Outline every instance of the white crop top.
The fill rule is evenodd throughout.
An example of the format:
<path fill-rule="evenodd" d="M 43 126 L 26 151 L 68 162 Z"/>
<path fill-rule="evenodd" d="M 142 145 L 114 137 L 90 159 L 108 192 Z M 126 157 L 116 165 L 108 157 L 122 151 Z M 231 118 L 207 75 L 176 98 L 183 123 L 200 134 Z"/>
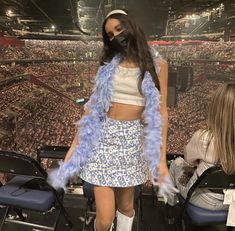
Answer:
<path fill-rule="evenodd" d="M 123 67 L 119 65 L 116 71 L 113 82 L 113 92 L 111 100 L 111 102 L 114 102 L 128 104 L 140 106 L 144 106 L 145 104 L 145 100 L 144 96 L 141 95 L 138 88 L 138 83 L 141 73 L 139 68 L 129 68 Z"/>

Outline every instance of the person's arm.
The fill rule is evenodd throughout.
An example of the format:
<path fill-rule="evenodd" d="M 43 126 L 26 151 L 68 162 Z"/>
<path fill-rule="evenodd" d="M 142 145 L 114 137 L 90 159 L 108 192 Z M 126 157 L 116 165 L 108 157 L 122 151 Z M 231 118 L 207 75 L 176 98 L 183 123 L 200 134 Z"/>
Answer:
<path fill-rule="evenodd" d="M 78 144 L 78 142 L 79 128 L 78 131 L 76 133 L 74 138 L 68 151 L 64 159 L 64 162 L 67 162 L 71 157 L 74 151 Z M 84 109 L 84 111 L 81 118 L 89 114 L 89 110 L 88 109 Z"/>
<path fill-rule="evenodd" d="M 159 82 L 160 86 L 160 108 L 159 108 L 162 118 L 163 122 L 162 129 L 162 137 L 161 156 L 159 168 L 159 183 L 161 183 L 162 182 L 164 177 L 169 175 L 169 173 L 166 161 L 166 147 L 167 139 L 168 119 L 167 100 L 168 75 L 168 66 L 167 62 L 163 59 L 159 58 L 157 62 L 158 62 L 158 66 L 160 67 L 160 71 L 158 75 Z"/>
<path fill-rule="evenodd" d="M 196 132 L 195 132 L 190 140 L 186 146 L 184 152 L 184 157 L 185 161 L 191 165 L 196 165 L 198 161 L 198 160 L 203 159 L 204 154 L 205 152 L 205 150 L 203 150 L 203 145 L 200 141 L 201 137 L 200 136 L 201 132 L 200 130 Z"/>

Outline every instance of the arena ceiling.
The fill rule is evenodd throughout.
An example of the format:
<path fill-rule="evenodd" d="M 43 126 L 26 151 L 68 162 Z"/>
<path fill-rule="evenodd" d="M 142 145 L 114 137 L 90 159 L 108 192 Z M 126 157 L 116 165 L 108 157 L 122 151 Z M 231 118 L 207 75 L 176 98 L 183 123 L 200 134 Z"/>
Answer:
<path fill-rule="evenodd" d="M 120 8 L 127 9 L 140 23 L 145 30 L 150 34 L 154 31 L 158 33 L 163 30 L 169 17 L 175 19 L 182 17 L 186 15 L 201 12 L 214 7 L 222 3 L 226 2 L 226 0 L 150 0 L 45 0 L 0 0 L 0 30 L 4 30 L 8 32 L 8 34 L 21 35 L 33 33 L 44 34 L 49 34 L 54 33 L 55 35 L 64 34 L 68 34 L 73 35 L 78 34 L 95 34 L 99 33 L 101 27 L 101 23 L 107 12 L 114 8 Z"/>

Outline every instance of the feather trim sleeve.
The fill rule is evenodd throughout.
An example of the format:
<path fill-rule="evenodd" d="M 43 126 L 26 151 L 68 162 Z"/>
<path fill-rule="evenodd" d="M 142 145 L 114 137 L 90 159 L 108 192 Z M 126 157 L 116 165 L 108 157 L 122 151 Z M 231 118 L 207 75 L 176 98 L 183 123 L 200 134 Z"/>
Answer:
<path fill-rule="evenodd" d="M 145 76 L 144 80 L 142 84 L 142 89 L 144 96 L 145 94 L 146 102 L 145 109 L 143 113 L 146 125 L 144 129 L 144 134 L 145 138 L 144 145 L 144 155 L 147 160 L 150 170 L 154 184 L 156 184 L 157 179 L 158 175 L 157 167 L 159 166 L 161 153 L 162 135 L 162 120 L 161 115 L 159 109 L 159 91 L 155 86 L 152 80 L 150 73 L 147 72 Z"/>

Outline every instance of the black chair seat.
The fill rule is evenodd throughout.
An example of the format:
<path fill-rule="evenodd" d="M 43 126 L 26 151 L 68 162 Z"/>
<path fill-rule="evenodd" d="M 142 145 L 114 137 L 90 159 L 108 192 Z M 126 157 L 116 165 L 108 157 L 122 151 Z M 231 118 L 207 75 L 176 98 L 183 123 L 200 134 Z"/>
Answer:
<path fill-rule="evenodd" d="M 55 231 L 59 222 L 60 214 L 64 217 L 70 229 L 73 230 L 73 225 L 68 216 L 68 214 L 63 205 L 64 189 L 57 190 L 47 183 L 47 173 L 37 161 L 29 156 L 11 151 L 0 151 L 0 171 L 14 177 L 3 186 L 0 187 L 0 204 L 5 206 L 5 212 L 0 224 L 0 231 L 3 230 L 6 223 L 16 223 L 23 226 L 28 226 L 45 230 L 51 230 Z M 53 214 L 53 225 L 51 226 L 40 224 L 36 221 L 31 221 L 25 218 L 23 214 L 23 210 L 30 210 L 35 211 L 42 215 L 52 209 L 50 208 L 55 208 L 55 212 Z M 20 220 L 16 219 L 9 219 L 8 216 L 11 207 L 13 207 L 13 211 L 19 216 Z"/>
<path fill-rule="evenodd" d="M 0 204 L 7 205 L 9 205 L 21 208 L 25 208 L 40 211 L 46 211 L 50 209 L 51 207 L 55 202 L 55 198 L 53 192 L 50 190 L 42 190 L 42 188 L 33 188 L 33 184 L 31 188 L 24 185 L 28 182 L 33 179 L 33 177 L 25 176 L 15 176 L 11 181 L 7 182 L 4 186 L 0 187 Z M 37 187 L 36 184 L 35 187 Z"/>
<path fill-rule="evenodd" d="M 191 198 L 196 189 L 202 188 L 212 190 L 216 190 L 216 192 L 220 191 L 224 189 L 234 189 L 235 185 L 235 179 L 234 175 L 227 175 L 220 166 L 213 166 L 204 171 L 198 178 L 190 188 L 187 194 L 187 198 L 183 199 L 181 195 L 178 195 L 180 203 L 182 207 L 182 210 L 180 218 L 189 218 L 190 222 L 197 226 L 216 224 L 222 223 L 226 223 L 227 220 L 228 210 L 210 210 L 198 207 L 190 203 Z M 225 230 L 231 230 L 231 227 L 227 226 Z M 187 226 L 186 229 L 187 231 Z"/>
<path fill-rule="evenodd" d="M 188 203 L 187 208 L 187 214 L 190 218 L 193 224 L 195 224 L 199 226 L 201 225 L 205 225 L 207 223 L 212 223 L 216 221 L 219 223 L 222 223 L 226 221 L 227 220 L 228 210 L 210 210 L 199 207 L 194 205 L 190 203 Z M 183 204 L 185 203 L 185 200 L 180 194 L 179 199 L 182 205 Z"/>
<path fill-rule="evenodd" d="M 187 208 L 187 212 L 194 224 L 201 225 L 205 225 L 205 223 L 217 223 L 215 222 L 221 223 L 225 222 L 227 220 L 228 210 L 209 210 L 195 206 L 189 203 Z"/>

